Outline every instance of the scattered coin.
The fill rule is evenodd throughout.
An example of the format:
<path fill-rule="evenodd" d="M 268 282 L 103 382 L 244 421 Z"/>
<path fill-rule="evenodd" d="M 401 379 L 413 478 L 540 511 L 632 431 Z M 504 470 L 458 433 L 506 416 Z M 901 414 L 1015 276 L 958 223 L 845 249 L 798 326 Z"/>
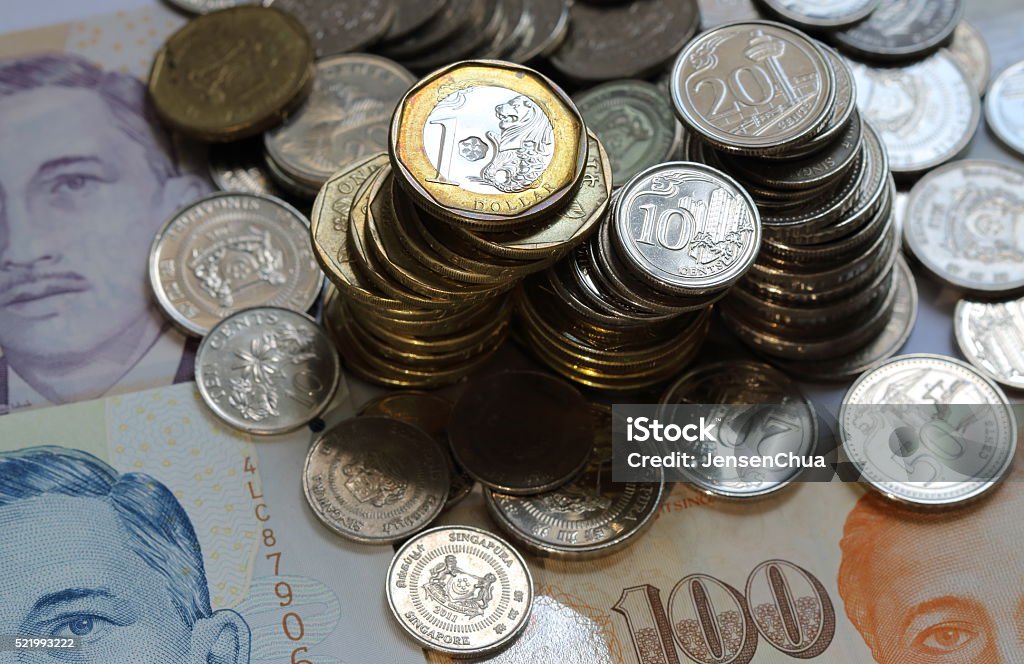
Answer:
<path fill-rule="evenodd" d="M 175 325 L 190 335 L 203 336 L 218 322 L 235 312 L 255 306 L 278 306 L 304 312 L 312 306 L 320 292 L 324 278 L 309 247 L 307 221 L 296 209 L 279 199 L 243 193 L 217 193 L 206 197 L 176 212 L 156 235 L 149 256 L 149 281 L 159 306 Z"/>
<path fill-rule="evenodd" d="M 664 93 L 652 84 L 637 79 L 611 82 L 589 89 L 575 100 L 588 128 L 595 133 L 608 153 L 612 166 L 613 186 L 619 187 L 639 172 L 653 165 L 672 160 L 681 145 L 682 130 Z"/>
<path fill-rule="evenodd" d="M 291 178 L 316 191 L 333 175 L 351 164 L 387 149 L 388 128 L 395 106 L 416 79 L 407 70 L 386 58 L 364 54 L 348 54 L 321 59 L 316 64 L 316 74 L 312 93 L 303 106 L 283 124 L 263 135 L 268 158 Z"/>
<path fill-rule="evenodd" d="M 417 83 L 405 96 L 394 115 L 390 135 L 391 157 L 397 181 L 414 200 L 433 215 L 463 224 L 493 230 L 506 229 L 555 211 L 568 202 L 581 180 L 587 156 L 586 128 L 573 103 L 555 84 L 535 71 L 505 62 L 461 62 L 438 71 Z"/>
<path fill-rule="evenodd" d="M 911 191 L 904 222 L 904 235 L 907 246 L 924 266 L 943 281 L 959 288 L 989 295 L 1008 294 L 1024 288 L 1024 197 L 1024 170 L 1003 163 L 971 160 L 955 162 L 933 171 L 920 180 Z"/>
<path fill-rule="evenodd" d="M 214 142 L 232 141 L 259 134 L 281 122 L 308 95 L 313 79 L 313 51 L 305 29 L 289 15 L 275 9 L 256 6 L 241 6 L 196 17 L 172 35 L 156 54 L 149 76 L 149 96 L 160 119 L 177 131 L 197 139 Z"/>
<path fill-rule="evenodd" d="M 999 303 L 959 301 L 954 316 L 954 327 L 957 343 L 960 350 L 973 366 L 990 378 L 1011 389 L 1024 390 L 1024 299 Z"/>
<path fill-rule="evenodd" d="M 813 455 L 817 445 L 817 417 L 811 402 L 801 394 L 796 384 L 779 371 L 765 364 L 747 361 L 733 361 L 704 365 L 685 374 L 666 390 L 660 400 L 664 410 L 663 421 L 672 421 L 673 407 L 678 405 L 707 406 L 710 420 L 722 415 L 717 442 L 695 444 L 691 452 L 700 459 L 709 453 L 723 457 L 769 456 L 788 453 L 803 458 Z M 797 479 L 804 469 L 798 465 L 769 468 L 705 468 L 699 464 L 696 468 L 680 469 L 695 489 L 712 495 L 734 499 L 758 498 L 775 493 Z M 717 405 L 729 406 L 729 410 L 717 409 Z"/>
<path fill-rule="evenodd" d="M 449 431 L 449 438 L 456 461 L 469 475 L 488 487 L 512 495 L 529 495 L 549 491 L 570 481 L 584 468 L 590 456 L 594 438 L 593 427 L 588 404 L 574 388 L 564 381 L 542 373 L 526 371 L 506 371 L 475 379 L 469 384 L 453 409 Z"/>
<path fill-rule="evenodd" d="M 500 527 L 518 544 L 539 555 L 579 558 L 607 554 L 631 543 L 652 523 L 660 505 L 664 489 L 662 469 L 652 470 L 644 482 L 612 483 L 612 413 L 610 407 L 591 404 L 595 437 L 591 460 L 582 474 L 570 483 L 553 491 L 532 496 L 513 496 L 486 489 L 484 494 L 488 509 Z"/>
<path fill-rule="evenodd" d="M 303 489 L 307 500 L 315 515 L 332 531 L 352 541 L 375 544 L 384 544 L 401 540 L 422 530 L 439 514 L 444 505 L 449 486 L 448 463 L 441 448 L 422 430 L 406 422 L 386 417 L 365 416 L 347 420 L 322 434 L 309 448 L 303 473 Z"/>
<path fill-rule="evenodd" d="M 835 112 L 836 78 L 824 52 L 802 33 L 779 23 L 754 21 L 727 25 L 705 32 L 689 43 L 676 61 L 671 80 L 672 96 L 676 111 L 686 127 L 721 150 L 748 154 L 780 153 L 811 140 Z"/>
<path fill-rule="evenodd" d="M 975 134 L 980 118 L 980 104 L 976 90 L 962 69 L 947 52 L 942 51 L 914 64 L 902 67 L 878 68 L 852 63 L 851 67 L 857 82 L 858 106 L 880 135 L 887 149 L 892 172 L 906 176 L 918 175 L 951 160 L 964 150 Z"/>
<path fill-rule="evenodd" d="M 758 211 L 752 199 L 736 182 L 721 172 L 700 164 L 681 162 L 670 162 L 652 167 L 639 174 L 625 187 L 615 207 L 614 230 L 624 249 L 623 257 L 656 289 L 688 296 L 703 296 L 726 289 L 742 277 L 754 262 L 760 245 L 761 231 Z"/>
<path fill-rule="evenodd" d="M 448 0 L 393 0 L 396 7 L 394 18 L 383 40 L 392 41 L 400 39 L 416 31 L 437 17 L 446 6 Z"/>
<path fill-rule="evenodd" d="M 570 3 L 566 0 L 525 0 L 524 9 L 520 18 L 520 25 L 516 27 L 518 41 L 504 59 L 522 64 L 526 64 L 552 52 L 560 46 L 568 34 L 570 15 Z"/>
<path fill-rule="evenodd" d="M 698 0 L 701 22 L 701 30 L 708 30 L 731 22 L 758 20 L 763 18 L 753 0 Z"/>
<path fill-rule="evenodd" d="M 517 551 L 502 539 L 481 529 L 465 526 L 445 526 L 426 531 L 409 540 L 396 553 L 387 573 L 387 598 L 392 614 L 408 635 L 425 648 L 460 657 L 482 656 L 498 651 L 514 641 L 528 624 L 534 600 L 533 580 L 526 563 Z"/>
<path fill-rule="evenodd" d="M 1007 146 L 1024 156 L 1024 60 L 1007 68 L 993 81 L 986 96 L 985 108 L 987 122 L 998 138 Z"/>
<path fill-rule="evenodd" d="M 844 455 L 860 472 L 862 480 L 891 500 L 923 507 L 952 507 L 978 497 L 994 487 L 1006 473 L 1016 450 L 1017 428 L 1009 402 L 997 385 L 964 362 L 937 355 L 916 354 L 896 357 L 862 375 L 847 392 L 840 411 L 839 423 Z"/>
<path fill-rule="evenodd" d="M 343 53 L 362 50 L 378 41 L 386 35 L 395 17 L 395 4 L 389 0 L 265 0 L 266 4 L 294 15 L 309 33 L 318 59 Z"/>
<path fill-rule="evenodd" d="M 883 0 L 866 20 L 831 35 L 840 48 L 856 57 L 893 63 L 905 62 L 928 55 L 949 42 L 963 15 L 963 0 L 930 0 L 926 2 L 908 3 L 903 0 Z"/>
<path fill-rule="evenodd" d="M 457 465 L 451 455 L 447 431 L 452 405 L 447 399 L 431 393 L 414 391 L 406 391 L 386 394 L 370 401 L 360 409 L 359 416 L 383 416 L 401 420 L 417 426 L 434 438 L 443 449 L 450 462 L 449 468 L 451 481 L 449 492 L 444 508 L 448 509 L 464 499 L 470 494 L 474 485 L 474 480 Z"/>
<path fill-rule="evenodd" d="M 258 0 L 166 0 L 172 5 L 182 10 L 195 14 L 204 14 L 230 8 L 241 5 L 252 4 L 259 4 Z"/>
<path fill-rule="evenodd" d="M 285 433 L 302 427 L 320 415 L 328 406 L 339 384 L 341 373 L 339 360 L 331 342 L 321 328 L 306 314 L 275 307 L 258 307 L 238 312 L 219 322 L 204 338 L 196 354 L 195 369 L 197 387 L 205 403 L 218 417 L 234 428 L 253 434 L 266 435 Z"/>
<path fill-rule="evenodd" d="M 254 139 L 238 143 L 211 145 L 208 154 L 210 177 L 221 191 L 236 192 L 281 197 L 281 192 L 264 166 L 262 145 Z"/>
<path fill-rule="evenodd" d="M 606 6 L 597 6 L 584 2 L 575 2 L 571 8 L 569 33 L 562 45 L 550 57 L 551 64 L 562 74 L 570 79 L 586 82 L 596 82 L 622 78 L 643 78 L 667 64 L 694 35 L 699 27 L 699 11 L 695 0 L 629 0 L 621 4 Z"/>
<path fill-rule="evenodd" d="M 950 54 L 964 70 L 978 91 L 979 95 L 984 95 L 988 86 L 991 73 L 991 55 L 986 41 L 981 33 L 967 21 L 961 21 L 954 32 L 953 39 L 947 49 Z"/>
<path fill-rule="evenodd" d="M 879 0 L 761 0 L 762 4 L 774 15 L 785 22 L 807 30 L 836 29 L 857 23 L 868 17 L 879 5 Z"/>

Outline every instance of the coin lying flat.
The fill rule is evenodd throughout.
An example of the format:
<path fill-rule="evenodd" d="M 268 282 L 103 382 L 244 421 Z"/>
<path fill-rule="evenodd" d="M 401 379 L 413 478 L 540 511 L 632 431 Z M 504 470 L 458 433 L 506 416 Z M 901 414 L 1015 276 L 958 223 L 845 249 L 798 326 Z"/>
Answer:
<path fill-rule="evenodd" d="M 902 0 L 883 0 L 868 19 L 846 29 L 833 33 L 833 38 L 839 47 L 857 57 L 894 63 L 911 60 L 925 56 L 948 43 L 961 19 L 964 9 L 962 0 L 930 0 L 926 2 L 909 3 Z"/>
<path fill-rule="evenodd" d="M 851 62 L 857 88 L 858 106 L 880 135 L 888 152 L 891 170 L 898 175 L 915 175 L 936 167 L 956 157 L 968 144 L 975 134 L 980 118 L 980 104 L 976 90 L 963 70 L 947 52 L 941 51 L 924 60 L 905 67 L 877 68 Z"/>
<path fill-rule="evenodd" d="M 594 450 L 589 464 L 582 474 L 570 483 L 553 491 L 533 496 L 512 496 L 489 490 L 484 491 L 487 507 L 497 523 L 515 542 L 540 555 L 580 558 L 609 553 L 633 542 L 651 524 L 660 504 L 664 488 L 662 469 L 653 469 L 645 482 L 612 483 L 612 413 L 609 407 L 592 404 L 595 432 Z"/>
<path fill-rule="evenodd" d="M 1015 390 L 1024 390 L 1024 299 L 1000 303 L 973 302 L 964 300 L 958 303 L 954 315 L 954 330 L 959 349 L 974 367 L 998 383 Z"/>
<path fill-rule="evenodd" d="M 323 283 L 323 276 L 312 254 L 308 239 L 308 221 L 291 206 L 275 198 L 241 193 L 218 193 L 206 197 L 176 212 L 156 235 L 149 256 L 149 280 L 158 304 L 173 323 L 188 334 L 203 336 L 219 321 L 235 312 L 255 306 L 277 306 L 304 312 L 315 302 Z"/>
<path fill-rule="evenodd" d="M 878 0 L 761 0 L 770 12 L 786 22 L 808 30 L 838 28 L 851 25 L 868 17 L 880 5 Z"/>
<path fill-rule="evenodd" d="M 445 7 L 447 0 L 399 0 L 393 3 L 396 7 L 394 18 L 384 38 L 385 41 L 397 40 L 414 32 L 438 16 Z"/>
<path fill-rule="evenodd" d="M 451 455 L 448 440 L 447 431 L 452 405 L 447 399 L 427 392 L 406 391 L 387 394 L 370 401 L 360 409 L 359 416 L 382 416 L 401 420 L 417 426 L 433 437 L 443 449 L 450 462 L 449 466 L 451 482 L 448 496 L 444 507 L 448 509 L 467 497 L 474 487 L 474 480 L 458 467 Z"/>
<path fill-rule="evenodd" d="M 835 108 L 836 83 L 832 68 L 823 51 L 802 33 L 777 23 L 754 21 L 727 25 L 705 32 L 689 43 L 676 60 L 671 81 L 672 98 L 680 118 L 686 126 L 720 149 L 732 152 L 784 152 L 789 148 L 809 141 L 829 119 Z"/>
<path fill-rule="evenodd" d="M 956 287 L 989 294 L 1011 293 L 1024 287 L 1024 180 L 1024 170 L 998 162 L 976 161 L 958 161 L 933 171 L 920 180 L 911 191 L 904 222 L 905 243 L 920 262 L 933 274 Z"/>
<path fill-rule="evenodd" d="M 947 49 L 949 53 L 965 71 L 980 95 L 984 95 L 988 86 L 991 73 L 991 55 L 985 37 L 972 25 L 966 21 L 961 21 L 954 32 L 953 39 Z"/>
<path fill-rule="evenodd" d="M 619 187 L 643 169 L 672 159 L 679 149 L 682 130 L 663 92 L 654 85 L 644 81 L 627 80 L 607 83 L 590 89 L 576 98 L 576 103 L 589 129 L 595 133 L 608 153 L 612 168 L 613 186 Z"/>
<path fill-rule="evenodd" d="M 263 135 L 268 156 L 292 178 L 317 191 L 333 174 L 370 155 L 386 150 L 389 123 L 395 106 L 415 80 L 412 74 L 396 63 L 381 57 L 364 54 L 348 54 L 323 59 L 316 62 L 316 75 L 312 93 L 302 107 L 282 125 Z"/>
<path fill-rule="evenodd" d="M 366 416 L 347 420 L 322 434 L 309 449 L 303 473 L 303 488 L 307 500 L 315 515 L 330 529 L 345 538 L 364 543 L 390 543 L 406 538 L 427 526 L 443 508 L 449 485 L 448 463 L 441 448 L 422 430 L 406 422 L 386 417 Z"/>
<path fill-rule="evenodd" d="M 565 39 L 568 31 L 570 15 L 570 3 L 565 0 L 525 0 L 524 9 L 520 18 L 520 25 L 516 28 L 518 32 L 518 41 L 513 48 L 504 58 L 510 61 L 525 64 L 551 52 L 559 46 Z"/>
<path fill-rule="evenodd" d="M 482 227 L 507 227 L 558 209 L 568 201 L 580 181 L 587 156 L 585 125 L 573 103 L 554 83 L 530 69 L 508 63 L 467 61 L 441 69 L 416 84 L 405 96 L 394 115 L 390 135 L 391 157 L 398 183 L 422 206 L 439 217 Z"/>
<path fill-rule="evenodd" d="M 721 291 L 736 282 L 754 264 L 760 244 L 761 232 L 758 210 L 747 193 L 731 178 L 707 166 L 688 162 L 671 162 L 655 166 L 639 174 L 625 187 L 615 206 L 614 229 L 625 251 L 623 258 L 633 264 L 656 288 L 685 295 L 703 295 L 710 291 Z"/>
<path fill-rule="evenodd" d="M 655 71 L 670 61 L 696 32 L 699 24 L 699 12 L 695 0 L 629 0 L 624 3 L 601 8 L 585 2 L 574 3 L 571 8 L 569 33 L 562 45 L 550 56 L 551 63 L 557 70 L 570 79 L 593 82 L 624 78 L 641 78 Z"/>
<path fill-rule="evenodd" d="M 986 95 L 986 119 L 990 127 L 1004 144 L 1024 156 L 1024 60 L 1007 68 L 993 81 Z"/>
<path fill-rule="evenodd" d="M 196 354 L 195 369 L 197 387 L 204 401 L 218 417 L 234 428 L 257 435 L 280 434 L 300 428 L 320 415 L 329 404 L 339 384 L 341 372 L 339 359 L 331 341 L 320 327 L 308 315 L 276 307 L 257 307 L 238 312 L 219 322 L 204 338 Z"/>
<path fill-rule="evenodd" d="M 317 59 L 352 51 L 358 51 L 380 40 L 387 32 L 395 16 L 395 5 L 387 0 L 265 0 L 266 4 L 291 14 L 304 26 L 312 39 Z"/>
<path fill-rule="evenodd" d="M 400 625 L 414 640 L 425 648 L 460 657 L 483 656 L 499 650 L 514 641 L 528 624 L 534 599 L 533 581 L 526 563 L 516 550 L 499 537 L 480 529 L 467 526 L 445 526 L 426 531 L 409 540 L 397 552 L 388 570 L 386 592 L 391 612 Z"/>
<path fill-rule="evenodd" d="M 237 143 L 213 145 L 208 152 L 209 170 L 211 178 L 220 190 L 230 192 L 238 192 L 281 197 L 281 192 L 264 166 L 262 145 L 254 139 Z"/>
<path fill-rule="evenodd" d="M 863 481 L 894 501 L 928 507 L 954 506 L 977 497 L 994 487 L 1007 471 L 1016 450 L 1017 426 L 1008 401 L 998 386 L 966 363 L 943 356 L 921 354 L 896 357 L 864 374 L 853 385 L 844 398 L 838 419 L 844 454 L 860 473 Z"/>
<path fill-rule="evenodd" d="M 247 4 L 259 4 L 258 0 L 167 0 L 174 6 L 185 11 L 196 14 L 204 14 Z"/>
<path fill-rule="evenodd" d="M 708 30 L 732 22 L 756 20 L 763 18 L 757 6 L 753 0 L 698 0 L 699 9 L 701 18 L 701 30 Z"/>
<path fill-rule="evenodd" d="M 550 375 L 527 371 L 506 371 L 476 379 L 470 383 L 454 407 L 449 427 L 449 438 L 456 461 L 476 480 L 493 489 L 515 495 L 529 495 L 551 490 L 569 481 L 585 467 L 591 453 L 594 436 L 589 406 L 578 391 L 565 382 Z"/>
<path fill-rule="evenodd" d="M 710 453 L 725 457 L 772 456 L 782 453 L 805 457 L 813 454 L 817 444 L 817 417 L 811 402 L 801 394 L 796 384 L 776 369 L 758 362 L 736 361 L 705 365 L 685 374 L 666 390 L 661 399 L 665 420 L 670 422 L 674 404 L 708 405 L 709 420 L 723 414 L 717 443 L 697 443 L 692 451 L 699 459 Z M 777 492 L 797 479 L 804 469 L 799 465 L 771 468 L 707 468 L 700 465 L 691 469 L 682 469 L 694 488 L 712 495 L 734 499 L 758 498 Z M 728 410 L 718 411 L 712 404 L 729 405 Z"/>
<path fill-rule="evenodd" d="M 206 141 L 232 141 L 261 133 L 277 124 L 304 99 L 311 86 L 313 51 L 305 28 L 285 12 L 257 6 L 241 6 L 197 17 L 169 37 L 154 58 L 148 81 L 149 95 L 155 111 L 166 124 L 184 134 Z"/>

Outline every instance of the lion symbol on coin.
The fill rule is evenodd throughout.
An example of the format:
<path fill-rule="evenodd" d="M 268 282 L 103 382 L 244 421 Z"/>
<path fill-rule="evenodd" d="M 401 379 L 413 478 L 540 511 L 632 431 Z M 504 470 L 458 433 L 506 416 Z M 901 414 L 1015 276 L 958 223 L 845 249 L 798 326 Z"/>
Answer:
<path fill-rule="evenodd" d="M 487 132 L 486 137 L 491 146 L 493 156 L 490 162 L 482 169 L 480 178 L 476 179 L 506 193 L 514 193 L 524 191 L 534 186 L 552 160 L 554 149 L 553 129 L 549 120 L 534 101 L 523 95 L 519 95 L 495 107 L 500 133 L 497 138 L 493 132 Z"/>

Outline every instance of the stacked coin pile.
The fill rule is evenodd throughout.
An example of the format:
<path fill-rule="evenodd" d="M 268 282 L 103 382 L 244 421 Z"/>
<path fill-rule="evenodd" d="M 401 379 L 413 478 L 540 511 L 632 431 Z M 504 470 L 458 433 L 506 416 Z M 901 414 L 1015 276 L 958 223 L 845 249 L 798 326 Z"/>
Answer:
<path fill-rule="evenodd" d="M 666 162 L 637 174 L 616 195 L 610 213 L 595 236 L 568 257 L 541 275 L 529 280 L 517 294 L 524 340 L 538 356 L 559 373 L 587 386 L 611 390 L 634 390 L 661 382 L 676 374 L 695 357 L 708 329 L 711 307 L 755 262 L 762 234 L 757 209 L 748 194 L 733 179 L 705 165 L 683 162 Z"/>
<path fill-rule="evenodd" d="M 891 214 L 895 190 L 885 150 L 871 126 L 857 115 L 854 79 L 840 58 L 794 29 L 765 21 L 727 25 L 699 36 L 680 56 L 673 73 L 672 92 L 679 116 L 689 129 L 687 151 L 691 158 L 722 168 L 740 180 L 758 203 L 765 240 L 757 262 L 721 307 L 724 319 L 744 342 L 775 359 L 802 361 L 793 367 L 808 374 L 837 377 L 863 367 L 862 350 L 870 346 L 877 360 L 898 350 L 895 339 L 875 348 L 872 343 L 894 324 L 908 330 L 912 321 L 903 316 L 893 323 L 898 299 L 911 299 L 912 280 L 897 264 L 901 242 Z"/>
<path fill-rule="evenodd" d="M 428 387 L 454 382 L 485 362 L 505 339 L 511 311 L 506 295 L 524 275 L 544 269 L 584 239 L 595 227 L 608 205 L 611 183 L 609 162 L 598 141 L 589 135 L 574 105 L 557 86 L 532 70 L 506 63 L 465 62 L 433 73 L 415 85 L 398 106 L 391 128 L 390 154 L 373 157 L 334 176 L 322 190 L 314 207 L 311 229 L 315 254 L 338 291 L 325 305 L 329 326 L 352 371 L 370 381 L 387 385 Z"/>

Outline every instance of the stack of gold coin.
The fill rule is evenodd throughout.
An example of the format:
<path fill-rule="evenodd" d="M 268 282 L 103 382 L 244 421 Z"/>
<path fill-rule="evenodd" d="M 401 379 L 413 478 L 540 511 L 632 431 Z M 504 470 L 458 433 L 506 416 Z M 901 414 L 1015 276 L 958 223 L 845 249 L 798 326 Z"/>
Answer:
<path fill-rule="evenodd" d="M 391 128 L 390 155 L 380 154 L 343 171 L 327 181 L 315 204 L 311 227 L 314 252 L 336 289 L 324 306 L 328 325 L 351 371 L 370 382 L 403 387 L 431 387 L 457 381 L 485 362 L 506 338 L 511 311 L 508 294 L 522 277 L 546 268 L 588 236 L 607 209 L 611 185 L 609 162 L 597 139 L 588 136 L 578 112 L 562 91 L 541 75 L 526 68 L 500 63 L 466 62 L 433 73 L 414 86 L 399 105 Z"/>
<path fill-rule="evenodd" d="M 524 342 L 554 370 L 579 383 L 599 389 L 632 391 L 665 381 L 693 361 L 708 330 L 711 307 L 751 267 L 757 255 L 761 235 L 757 209 L 747 193 L 729 177 L 704 165 L 672 161 L 640 172 L 617 192 L 610 215 L 593 238 L 551 269 L 531 279 L 517 293 Z"/>

